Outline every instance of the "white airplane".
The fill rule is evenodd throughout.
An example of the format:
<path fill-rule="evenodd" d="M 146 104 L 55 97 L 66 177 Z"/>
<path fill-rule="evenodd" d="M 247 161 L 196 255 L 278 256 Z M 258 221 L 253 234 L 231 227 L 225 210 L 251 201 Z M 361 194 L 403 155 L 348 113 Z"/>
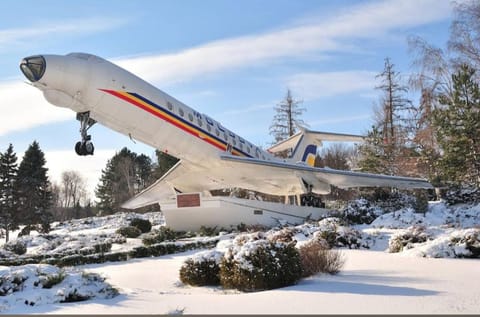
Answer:
<path fill-rule="evenodd" d="M 74 148 L 79 155 L 92 155 L 94 148 L 88 130 L 94 123 L 98 122 L 116 131 L 177 157 L 181 160 L 152 185 L 125 203 L 122 207 L 133 209 L 159 202 L 178 193 L 205 192 L 215 189 L 238 187 L 275 195 L 298 195 L 311 192 L 322 194 L 330 193 L 331 184 L 341 188 L 365 187 L 433 188 L 425 179 L 371 174 L 312 167 L 318 146 L 322 140 L 333 141 L 362 141 L 360 136 L 319 132 L 303 129 L 297 134 L 265 151 L 232 132 L 210 117 L 198 112 L 124 69 L 100 57 L 83 53 L 72 53 L 65 55 L 39 55 L 23 58 L 19 67 L 31 84 L 42 91 L 46 100 L 54 105 L 72 109 L 80 122 L 81 141 Z M 272 154 L 288 149 L 292 149 L 290 158 L 282 159 Z"/>

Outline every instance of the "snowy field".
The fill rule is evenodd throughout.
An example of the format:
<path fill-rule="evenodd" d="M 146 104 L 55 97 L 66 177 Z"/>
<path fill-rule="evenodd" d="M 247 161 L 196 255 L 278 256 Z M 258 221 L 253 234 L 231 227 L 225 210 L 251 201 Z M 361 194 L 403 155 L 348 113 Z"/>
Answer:
<path fill-rule="evenodd" d="M 132 259 L 127 261 L 85 265 L 60 270 L 66 277 L 61 283 L 49 289 L 40 289 L 32 282 L 60 272 L 57 267 L 35 264 L 16 267 L 0 267 L 2 282 L 9 276 L 28 276 L 22 289 L 0 298 L 0 312 L 11 314 L 53 313 L 58 314 L 282 314 L 480 314 L 480 267 L 478 259 L 453 258 L 470 255 L 465 238 L 477 235 L 480 224 L 480 206 L 461 205 L 448 207 L 441 203 L 432 203 L 425 215 L 406 209 L 382 215 L 369 225 L 359 225 L 351 227 L 338 227 L 339 233 L 359 238 L 360 249 L 354 250 L 341 248 L 347 262 L 338 275 L 321 274 L 301 280 L 297 285 L 268 291 L 245 293 L 234 290 L 225 290 L 219 287 L 191 287 L 182 284 L 179 279 L 179 269 L 183 262 L 199 250 L 142 259 Z M 151 221 L 155 229 L 162 225 L 160 214 L 153 213 L 145 215 L 121 214 L 102 218 L 98 217 L 55 225 L 47 240 L 43 237 L 24 238 L 28 248 L 27 254 L 35 255 L 87 247 L 90 241 L 104 241 L 113 237 L 117 228 L 127 224 L 134 217 L 142 217 Z M 392 239 L 410 232 L 418 232 L 425 239 L 406 244 L 398 254 L 388 252 Z M 72 303 L 60 303 L 74 287 L 78 295 L 95 293 L 89 300 Z M 321 225 L 298 226 L 295 238 L 299 241 L 305 238 L 303 234 L 320 229 L 331 222 L 323 221 Z M 142 243 L 140 239 L 129 239 L 121 244 L 113 244 L 112 252 L 131 250 Z M 223 239 L 229 239 L 231 235 L 225 235 Z"/>

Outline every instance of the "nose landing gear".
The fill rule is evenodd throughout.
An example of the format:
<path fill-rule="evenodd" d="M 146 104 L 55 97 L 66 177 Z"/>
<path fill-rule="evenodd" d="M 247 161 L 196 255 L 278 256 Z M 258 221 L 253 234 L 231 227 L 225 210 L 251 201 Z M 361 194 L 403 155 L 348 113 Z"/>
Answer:
<path fill-rule="evenodd" d="M 84 112 L 82 113 L 77 113 L 77 118 L 80 122 L 80 131 L 82 140 L 76 143 L 75 148 L 76 153 L 81 156 L 93 155 L 94 151 L 94 146 L 91 140 L 91 135 L 87 134 L 88 129 L 97 122 L 89 117 L 90 113 L 88 112 Z"/>

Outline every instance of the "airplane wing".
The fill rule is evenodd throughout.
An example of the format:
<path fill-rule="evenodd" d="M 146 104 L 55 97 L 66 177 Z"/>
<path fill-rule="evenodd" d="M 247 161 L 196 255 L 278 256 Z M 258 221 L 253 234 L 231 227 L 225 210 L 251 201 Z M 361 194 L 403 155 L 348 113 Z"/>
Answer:
<path fill-rule="evenodd" d="M 183 171 L 182 163 L 183 162 L 179 161 L 166 173 L 154 183 L 150 186 L 121 205 L 122 208 L 130 209 L 134 209 L 139 208 L 150 205 L 156 203 L 161 200 L 168 199 L 175 196 L 175 189 L 169 181 L 174 180 L 181 175 Z"/>
<path fill-rule="evenodd" d="M 221 155 L 221 159 L 240 169 L 247 170 L 252 174 L 289 175 L 291 179 L 293 175 L 313 185 L 313 192 L 325 193 L 326 186 L 333 185 L 341 188 L 364 187 L 393 187 L 406 189 L 413 188 L 422 188 L 429 189 L 434 187 L 425 179 L 364 173 L 312 167 L 307 165 L 279 162 L 267 161 L 230 155 Z"/>
<path fill-rule="evenodd" d="M 121 208 L 131 209 L 135 209 L 168 200 L 174 200 L 176 193 L 189 192 L 201 192 L 226 187 L 228 184 L 222 183 L 221 179 L 212 175 L 210 171 L 199 167 L 191 162 L 182 160 L 178 162 L 158 180 L 150 186 L 139 193 L 129 200 L 122 204 Z M 228 171 L 223 171 L 223 173 L 228 173 Z"/>

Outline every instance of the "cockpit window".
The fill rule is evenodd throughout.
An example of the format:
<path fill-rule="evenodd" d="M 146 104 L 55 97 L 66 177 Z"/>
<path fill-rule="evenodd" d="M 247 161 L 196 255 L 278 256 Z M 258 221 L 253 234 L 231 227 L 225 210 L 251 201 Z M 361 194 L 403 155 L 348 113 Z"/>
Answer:
<path fill-rule="evenodd" d="M 43 56 L 32 56 L 34 57 L 29 57 L 22 60 L 20 67 L 23 73 L 31 82 L 35 82 L 39 80 L 43 75 L 45 71 L 46 62 Z"/>

